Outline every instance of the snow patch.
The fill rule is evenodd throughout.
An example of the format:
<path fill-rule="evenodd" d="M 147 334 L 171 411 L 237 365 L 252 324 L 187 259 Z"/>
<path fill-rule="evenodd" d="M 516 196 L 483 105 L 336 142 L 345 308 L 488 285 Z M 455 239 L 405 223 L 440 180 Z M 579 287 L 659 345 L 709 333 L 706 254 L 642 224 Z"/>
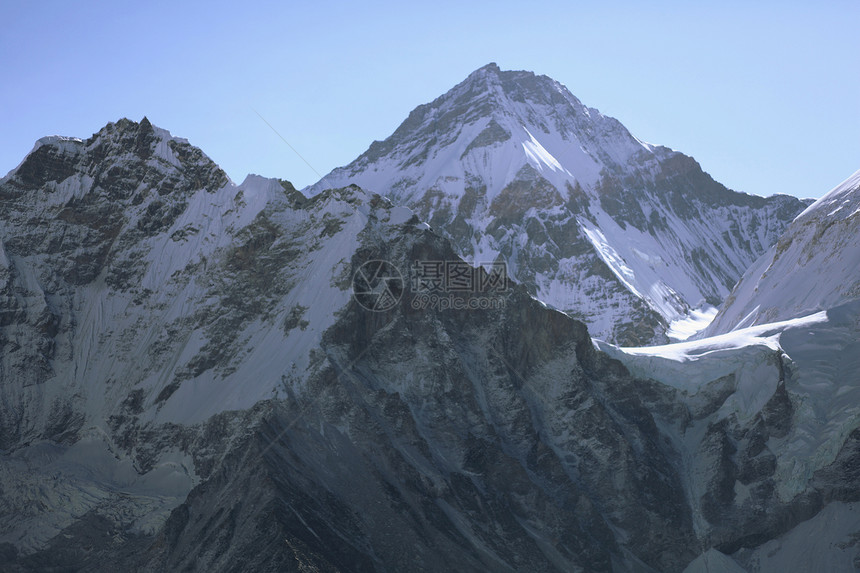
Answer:
<path fill-rule="evenodd" d="M 686 315 L 671 322 L 666 335 L 671 339 L 679 341 L 683 341 L 706 328 L 713 320 L 717 313 L 718 309 L 709 305 L 706 305 L 701 308 L 692 310 Z"/>
<path fill-rule="evenodd" d="M 556 158 L 552 156 L 524 126 L 523 128 L 529 137 L 529 141 L 523 141 L 522 146 L 531 164 L 540 171 L 543 171 L 544 166 L 548 167 L 552 170 L 564 173 L 572 177 L 572 176 L 559 162 Z"/>
<path fill-rule="evenodd" d="M 635 275 L 633 271 L 615 249 L 612 245 L 610 245 L 602 231 L 596 227 L 590 228 L 583 221 L 579 221 L 585 234 L 596 249 L 604 261 L 627 288 L 637 296 L 643 298 L 641 293 L 634 287 Z"/>
<path fill-rule="evenodd" d="M 414 214 L 412 210 L 405 207 L 400 206 L 396 206 L 391 209 L 390 217 L 388 222 L 393 225 L 397 225 L 406 223 L 412 218 Z"/>
<path fill-rule="evenodd" d="M 776 351 L 781 351 L 779 340 L 781 333 L 789 329 L 803 328 L 827 322 L 827 312 L 821 312 L 804 318 L 753 327 L 726 334 L 700 340 L 681 342 L 661 346 L 630 348 L 619 347 L 602 341 L 597 341 L 599 348 L 624 362 L 634 375 L 659 381 L 694 395 L 703 385 L 732 373 L 738 373 L 738 388 L 743 390 L 745 398 L 753 399 L 759 395 L 756 389 L 756 368 L 770 360 L 769 356 Z M 737 407 L 746 413 L 757 406 L 757 400 L 744 404 L 738 403 Z"/>

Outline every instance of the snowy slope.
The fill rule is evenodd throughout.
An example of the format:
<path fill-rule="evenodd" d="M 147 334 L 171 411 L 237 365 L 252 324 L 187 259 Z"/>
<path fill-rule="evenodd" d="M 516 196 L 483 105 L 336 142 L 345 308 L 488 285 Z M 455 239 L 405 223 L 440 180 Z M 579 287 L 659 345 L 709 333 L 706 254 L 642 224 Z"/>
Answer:
<path fill-rule="evenodd" d="M 231 417 L 246 418 L 257 403 L 298 391 L 314 370 L 312 359 L 324 334 L 350 299 L 350 261 L 368 233 L 383 241 L 388 228 L 407 223 L 404 211 L 355 188 L 330 191 L 308 200 L 285 182 L 251 175 L 238 187 L 199 150 L 144 120 L 139 123 L 123 120 L 108 125 L 88 140 L 54 137 L 41 139 L 23 162 L 0 182 L 0 451 L 10 455 L 1 472 L 0 539 L 33 551 L 88 511 L 125 519 L 131 531 L 155 531 L 201 477 L 185 451 L 224 412 L 238 412 L 215 423 L 217 436 L 233 431 Z M 66 476 L 37 491 L 32 490 L 46 475 Z M 159 497 L 150 500 L 144 490 L 153 483 Z"/>
<path fill-rule="evenodd" d="M 743 551 L 736 555 L 736 563 L 742 563 L 745 567 L 742 571 L 753 573 L 780 573 L 788 571 L 857 571 L 860 567 L 860 556 L 857 551 L 858 539 L 860 539 L 860 505 L 853 503 L 835 502 L 828 505 L 815 517 L 802 523 L 779 538 L 769 541 L 756 549 Z M 709 571 L 718 571 L 712 567 Z"/>
<path fill-rule="evenodd" d="M 244 409 L 269 396 L 280 386 L 284 362 L 300 373 L 308 370 L 308 354 L 351 296 L 341 275 L 359 243 L 358 236 L 368 224 L 370 194 L 354 188 L 319 195 L 309 202 L 287 183 L 251 175 L 238 187 L 201 154 L 192 166 L 176 167 L 180 160 L 165 142 L 182 141 L 155 127 L 152 154 L 145 158 L 124 152 L 113 156 L 95 177 L 77 173 L 58 181 L 47 181 L 42 189 L 26 190 L 28 162 L 1 181 L 5 193 L 19 195 L 4 204 L 2 272 L 11 313 L 54 313 L 55 344 L 42 358 L 50 363 L 42 373 L 31 371 L 40 395 L 9 395 L 13 390 L 6 385 L 7 404 L 21 401 L 34 410 L 30 423 L 47 416 L 54 383 L 81 389 L 86 411 L 96 416 L 116 411 L 132 386 L 145 390 L 144 409 L 153 420 L 193 423 L 225 410 Z M 134 138 L 145 128 L 127 121 L 110 125 L 91 140 L 41 139 L 28 161 L 47 147 L 51 153 L 83 163 L 103 145 L 113 145 L 119 137 L 112 129 Z M 2 364 L 5 379 L 15 379 L 35 345 L 5 355 Z M 123 380 L 127 382 L 105 390 L 86 387 L 93 380 Z M 188 188 L 167 193 L 157 186 L 177 180 Z M 214 173 L 208 182 L 188 172 L 201 166 Z M 307 324 L 300 329 L 284 330 L 288 317 Z M 105 181 L 104 175 L 125 171 L 124 180 Z M 254 350 L 239 355 L 229 347 L 242 345 Z M 46 301 L 37 305 L 26 299 L 37 293 Z M 54 236 L 65 236 L 65 244 L 53 246 Z M 398 208 L 387 211 L 402 219 Z M 217 360 L 220 373 L 208 365 Z"/>
<path fill-rule="evenodd" d="M 706 564 L 741 571 L 782 571 L 791 563 L 805 563 L 803 570 L 831 570 L 835 563 L 849 564 L 860 558 L 854 541 L 860 530 L 855 503 L 860 493 L 852 470 L 860 455 L 860 301 L 854 301 L 804 317 L 745 328 L 695 341 L 645 348 L 618 348 L 601 342 L 599 347 L 625 364 L 635 376 L 659 382 L 678 391 L 691 419 L 666 416 L 662 424 L 682 454 L 686 488 L 697 517 L 699 535 L 720 540 L 722 527 L 729 526 L 780 538 L 762 545 L 731 545 L 703 553 L 687 571 L 704 571 Z M 743 508 L 747 515 L 732 523 L 722 518 L 733 508 Z M 714 480 L 711 468 L 722 466 L 722 480 Z M 753 517 L 763 510 L 779 521 Z M 795 507 L 787 513 L 777 507 L 783 503 Z"/>
<path fill-rule="evenodd" d="M 528 286 L 541 300 L 586 321 L 595 336 L 632 343 L 662 340 L 668 323 L 721 302 L 744 270 L 775 241 L 785 226 L 805 205 L 784 195 L 767 199 L 732 192 L 712 180 L 693 159 L 666 148 L 645 143 L 632 136 L 618 121 L 584 105 L 562 85 L 549 78 L 525 72 L 504 72 L 490 63 L 431 103 L 417 107 L 387 140 L 375 142 L 351 164 L 335 170 L 304 192 L 311 194 L 349 183 L 389 196 L 395 203 L 407 205 L 434 227 L 450 237 L 466 260 L 482 264 L 503 256 L 514 278 Z"/>
<path fill-rule="evenodd" d="M 750 268 L 736 286 L 705 335 L 721 333 L 751 325 L 792 318 L 827 309 L 860 297 L 860 170 L 809 207 L 792 222 L 776 244 Z"/>

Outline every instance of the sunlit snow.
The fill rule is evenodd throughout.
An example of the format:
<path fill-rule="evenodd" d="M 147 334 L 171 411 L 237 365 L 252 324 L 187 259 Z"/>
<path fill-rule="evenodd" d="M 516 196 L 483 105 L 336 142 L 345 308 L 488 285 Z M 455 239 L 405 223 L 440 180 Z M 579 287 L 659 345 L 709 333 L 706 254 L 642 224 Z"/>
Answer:
<path fill-rule="evenodd" d="M 609 243 L 602 231 L 596 228 L 590 228 L 584 224 L 582 226 L 584 232 L 595 247 L 604 261 L 629 290 L 638 296 L 643 297 L 634 286 L 635 275 L 632 269 L 627 265 L 625 261 Z"/>
<path fill-rule="evenodd" d="M 532 165 L 542 172 L 544 164 L 552 170 L 558 171 L 571 175 L 558 161 L 555 157 L 546 150 L 528 130 L 524 128 L 529 137 L 529 141 L 523 141 L 522 145 L 525 152 Z"/>
<path fill-rule="evenodd" d="M 689 314 L 670 323 L 667 335 L 670 339 L 681 341 L 686 340 L 693 335 L 707 327 L 711 323 L 718 311 L 717 307 L 706 306 L 700 309 L 692 310 Z"/>

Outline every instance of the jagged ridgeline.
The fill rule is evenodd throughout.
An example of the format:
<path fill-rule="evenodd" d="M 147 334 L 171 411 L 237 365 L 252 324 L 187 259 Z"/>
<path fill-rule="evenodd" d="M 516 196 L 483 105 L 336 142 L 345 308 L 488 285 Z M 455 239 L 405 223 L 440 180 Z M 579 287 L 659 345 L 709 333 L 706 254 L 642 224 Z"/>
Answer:
<path fill-rule="evenodd" d="M 451 187 L 401 186 L 402 194 L 345 184 L 302 194 L 286 181 L 251 176 L 237 186 L 199 149 L 144 120 L 112 122 L 88 140 L 47 137 L 0 184 L 0 565 L 2 571 L 239 571 L 685 571 L 724 569 L 781 571 L 798 562 L 814 570 L 847 570 L 856 560 L 858 443 L 857 306 L 850 299 L 814 317 L 687 348 L 677 356 L 594 343 L 587 324 L 542 302 L 541 277 L 562 268 L 591 283 L 581 315 L 595 325 L 600 307 L 610 314 L 609 336 L 659 339 L 667 322 L 645 270 L 659 271 L 684 305 L 689 294 L 674 281 L 688 271 L 699 295 L 728 276 L 704 273 L 652 245 L 750 242 L 750 250 L 719 254 L 739 268 L 755 249 L 765 250 L 798 202 L 738 195 L 714 183 L 696 197 L 698 165 L 674 152 L 640 143 L 613 121 L 581 105 L 573 116 L 561 114 L 576 99 L 551 80 L 489 66 L 456 88 L 458 112 L 445 116 L 448 95 L 416 110 L 398 131 L 408 135 L 437 121 L 439 142 L 452 137 L 460 143 L 420 150 L 411 167 L 426 165 L 450 150 L 455 164 L 491 162 L 511 142 L 509 179 L 484 176 L 455 198 Z M 428 305 L 414 268 L 442 262 L 493 288 L 455 292 L 463 307 Z M 601 161 L 590 180 L 561 153 L 574 136 Z M 388 162 L 410 137 L 372 145 L 372 162 Z M 644 166 L 641 189 L 606 165 Z M 591 138 L 557 126 L 593 121 Z M 522 126 L 497 111 L 499 100 L 525 118 Z M 470 243 L 481 270 L 463 264 Z M 510 276 L 488 281 L 503 260 Z M 616 142 L 598 155 L 599 141 Z"/>
<path fill-rule="evenodd" d="M 625 388 L 633 382 L 624 369 L 595 350 L 584 325 L 535 301 L 520 286 L 501 284 L 502 307 L 454 312 L 416 308 L 405 300 L 383 312 L 370 312 L 351 297 L 351 279 L 367 260 L 385 260 L 406 273 L 414 261 L 460 261 L 448 242 L 404 208 L 353 186 L 304 197 L 285 182 L 254 177 L 235 187 L 204 154 L 146 122 L 110 124 L 88 141 L 51 137 L 38 142 L 34 155 L 51 159 L 43 166 L 32 156 L 0 183 L 3 201 L 2 449 L 3 568 L 24 571 L 43 568 L 164 570 L 295 569 L 301 564 L 332 570 L 408 569 L 481 570 L 528 565 L 535 570 L 609 567 L 617 560 L 677 569 L 695 556 L 689 511 L 644 407 Z M 621 541 L 615 527 L 632 530 L 643 521 L 652 525 Z M 668 527 L 684 542 L 654 536 Z"/>

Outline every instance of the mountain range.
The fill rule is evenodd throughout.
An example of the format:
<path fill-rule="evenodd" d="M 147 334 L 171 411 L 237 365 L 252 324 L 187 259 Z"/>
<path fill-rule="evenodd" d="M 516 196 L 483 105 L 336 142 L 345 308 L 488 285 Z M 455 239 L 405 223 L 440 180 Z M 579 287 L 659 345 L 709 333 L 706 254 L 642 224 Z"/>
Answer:
<path fill-rule="evenodd" d="M 635 140 L 618 122 L 582 105 L 560 83 L 526 72 L 504 72 L 490 64 L 435 101 L 416 109 L 392 136 L 303 192 L 283 180 L 249 176 L 238 186 L 198 148 L 143 119 L 112 122 L 88 139 L 46 137 L 0 183 L 0 569 L 7 571 L 401 571 L 722 571 L 849 570 L 860 567 L 860 305 L 855 280 L 860 193 L 856 175 L 812 205 L 787 196 L 760 198 L 727 190 L 681 153 Z M 451 307 L 431 305 L 416 269 L 443 261 L 483 286 L 449 293 Z M 711 329 L 683 343 L 665 345 L 675 322 L 709 309 L 721 305 Z"/>
<path fill-rule="evenodd" d="M 860 228 L 857 223 L 860 212 L 860 172 L 856 172 L 844 182 L 832 190 L 794 219 L 775 245 L 748 270 L 736 286 L 719 313 L 703 334 L 717 334 L 748 326 L 793 318 L 838 306 L 860 296 Z"/>

